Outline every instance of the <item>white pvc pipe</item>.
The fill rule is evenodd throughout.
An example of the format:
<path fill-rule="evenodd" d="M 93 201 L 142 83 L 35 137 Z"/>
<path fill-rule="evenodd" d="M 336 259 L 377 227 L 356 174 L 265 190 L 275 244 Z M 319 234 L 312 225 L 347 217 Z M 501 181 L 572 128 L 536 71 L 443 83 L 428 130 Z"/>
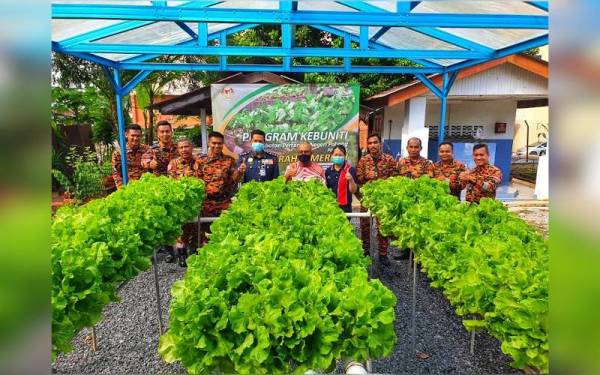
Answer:
<path fill-rule="evenodd" d="M 356 362 L 352 361 L 346 366 L 345 373 L 348 374 L 359 375 L 368 374 L 368 373 L 364 365 L 361 363 Z"/>
<path fill-rule="evenodd" d="M 190 222 L 193 223 L 198 222 L 198 220 L 202 223 L 214 222 L 214 221 L 218 219 L 218 217 L 196 217 Z M 371 217 L 371 213 L 369 212 L 354 212 L 350 213 L 346 213 L 344 214 L 348 217 Z"/>

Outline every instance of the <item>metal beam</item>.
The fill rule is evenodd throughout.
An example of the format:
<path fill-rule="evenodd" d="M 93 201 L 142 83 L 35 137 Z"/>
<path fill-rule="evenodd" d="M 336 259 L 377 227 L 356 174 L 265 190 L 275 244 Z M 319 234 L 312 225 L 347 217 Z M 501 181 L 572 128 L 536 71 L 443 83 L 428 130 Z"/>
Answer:
<path fill-rule="evenodd" d="M 178 21 L 174 22 L 185 32 L 191 37 L 194 39 L 198 39 L 198 34 L 197 34 L 188 26 L 183 22 Z"/>
<path fill-rule="evenodd" d="M 442 98 L 444 95 L 443 90 L 439 88 L 428 78 L 423 74 L 419 73 L 420 74 L 416 74 L 417 78 L 427 87 L 429 88 L 431 92 L 439 98 Z"/>
<path fill-rule="evenodd" d="M 309 72 L 332 73 L 368 73 L 391 74 L 425 74 L 442 73 L 444 68 L 426 67 L 385 66 L 351 66 L 349 72 L 346 72 L 344 66 L 326 66 L 292 65 L 289 71 L 283 65 L 271 64 L 228 64 L 223 71 L 238 72 L 293 72 L 304 73 Z M 124 70 L 174 71 L 220 71 L 220 65 L 216 64 L 174 63 L 176 64 L 162 63 L 121 63 L 120 68 Z"/>
<path fill-rule="evenodd" d="M 443 91 L 445 96 L 449 96 L 448 95 L 458 75 L 459 71 L 455 71 L 450 73 L 448 81 L 446 82 L 444 88 L 443 86 Z"/>
<path fill-rule="evenodd" d="M 294 43 L 295 37 L 295 30 L 293 25 L 287 24 L 282 24 L 281 28 L 282 48 L 287 49 L 292 48 Z M 290 0 L 279 0 L 279 6 L 281 10 L 289 11 L 293 11 L 293 6 L 294 2 Z M 284 56 L 283 59 L 283 65 L 286 69 L 290 69 L 292 65 L 292 58 L 289 56 Z M 297 7 L 297 1 L 296 4 Z"/>
<path fill-rule="evenodd" d="M 202 48 L 204 48 L 208 46 L 209 35 L 208 32 L 208 27 L 207 23 L 203 22 L 199 22 L 201 23 L 198 23 L 198 46 Z"/>
<path fill-rule="evenodd" d="M 133 77 L 126 85 L 121 88 L 119 93 L 123 96 L 126 95 L 133 89 L 150 74 L 154 72 L 151 71 L 141 71 Z"/>
<path fill-rule="evenodd" d="M 303 47 L 295 48 L 265 47 L 225 46 L 225 34 L 221 35 L 219 47 L 206 47 L 202 48 L 193 46 L 171 45 L 115 44 L 84 43 L 63 49 L 67 52 L 110 53 L 150 54 L 171 55 L 257 56 L 272 57 L 328 57 L 377 58 L 439 59 L 479 59 L 488 58 L 493 54 L 464 50 L 401 50 L 391 49 L 364 50 L 348 48 L 307 48 Z"/>
<path fill-rule="evenodd" d="M 363 50 L 367 50 L 369 45 L 369 35 L 368 26 L 360 26 L 359 37 L 360 42 L 359 43 L 359 48 Z"/>
<path fill-rule="evenodd" d="M 370 39 L 369 38 L 370 42 L 375 42 L 388 31 L 389 31 L 390 27 L 381 27 Z"/>
<path fill-rule="evenodd" d="M 344 36 L 344 49 L 350 49 L 352 48 L 351 43 L 351 38 L 350 33 L 345 33 Z M 350 72 L 351 68 L 351 58 L 349 57 L 344 57 L 343 61 L 344 65 L 344 68 L 345 72 Z"/>
<path fill-rule="evenodd" d="M 51 47 L 52 51 L 60 53 L 69 54 L 69 55 L 83 59 L 97 63 L 101 65 L 113 68 L 117 68 L 117 63 L 111 60 L 98 56 L 89 53 L 79 52 L 68 52 L 63 49 L 62 46 L 55 42 L 51 42 Z"/>
<path fill-rule="evenodd" d="M 397 12 L 402 13 L 409 13 L 422 1 L 397 1 Z"/>
<path fill-rule="evenodd" d="M 116 110 L 118 126 L 118 135 L 120 148 L 121 170 L 122 176 L 122 180 L 124 185 L 128 183 L 128 174 L 127 157 L 126 150 L 125 127 L 125 123 L 123 114 L 122 101 L 121 89 L 120 72 L 117 68 L 113 70 L 115 96 L 116 104 Z"/>
<path fill-rule="evenodd" d="M 162 7 L 121 5 L 70 4 L 51 4 L 52 19 L 111 19 L 157 21 L 210 22 L 223 23 L 297 24 L 313 24 L 375 26 L 420 27 L 496 28 L 507 29 L 517 28 L 530 29 L 548 29 L 548 16 L 530 15 L 455 14 L 439 14 L 417 13 L 408 14 L 384 12 L 347 12 L 315 11 L 297 11 L 233 9 L 208 8 Z"/>
<path fill-rule="evenodd" d="M 100 65 L 103 70 L 104 74 L 107 79 L 111 84 L 113 88 L 117 87 L 117 85 L 115 81 L 114 80 L 113 72 L 112 72 L 111 68 L 108 67 L 104 65 Z"/>
<path fill-rule="evenodd" d="M 226 44 L 227 46 L 227 35 L 224 33 L 222 33 L 219 38 L 219 48 L 227 49 Z M 221 68 L 221 70 L 225 70 L 225 69 L 227 65 L 227 59 L 226 55 L 219 55 L 219 65 Z M 203 50 L 211 48 L 215 48 L 213 47 L 208 47 L 203 49 Z"/>
<path fill-rule="evenodd" d="M 442 96 L 441 98 L 440 96 L 440 120 L 438 138 L 438 145 L 444 141 L 445 135 L 446 124 L 447 110 L 447 98 L 446 96 Z"/>

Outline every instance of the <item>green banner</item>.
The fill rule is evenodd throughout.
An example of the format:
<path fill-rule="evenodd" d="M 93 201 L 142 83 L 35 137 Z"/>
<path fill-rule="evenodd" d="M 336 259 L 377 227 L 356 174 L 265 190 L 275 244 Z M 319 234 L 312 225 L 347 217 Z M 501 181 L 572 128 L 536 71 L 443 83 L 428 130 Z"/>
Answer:
<path fill-rule="evenodd" d="M 265 132 L 267 141 L 266 150 L 278 156 L 281 174 L 289 163 L 296 161 L 296 149 L 299 144 L 305 142 L 311 143 L 313 147 L 313 161 L 325 166 L 330 165 L 330 151 L 337 143 L 346 146 L 349 161 L 355 166 L 357 160 L 358 148 L 359 86 L 354 84 L 313 85 L 297 84 L 276 85 L 268 84 L 213 84 L 211 88 L 213 123 L 213 129 L 225 134 L 225 152 L 236 157 L 242 152 L 251 151 L 250 134 L 252 130 L 259 129 Z"/>

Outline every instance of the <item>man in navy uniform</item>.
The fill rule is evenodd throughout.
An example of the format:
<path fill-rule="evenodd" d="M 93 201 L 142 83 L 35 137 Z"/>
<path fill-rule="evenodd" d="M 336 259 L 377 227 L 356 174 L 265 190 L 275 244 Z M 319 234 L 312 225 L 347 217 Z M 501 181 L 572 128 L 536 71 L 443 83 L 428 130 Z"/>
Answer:
<path fill-rule="evenodd" d="M 252 151 L 245 152 L 241 153 L 237 162 L 238 167 L 242 164 L 246 164 L 246 170 L 242 179 L 242 183 L 253 181 L 260 181 L 258 182 L 270 181 L 278 177 L 279 173 L 278 161 L 277 156 L 264 150 L 265 144 L 265 133 L 258 129 L 256 129 L 251 132 L 251 139 Z"/>

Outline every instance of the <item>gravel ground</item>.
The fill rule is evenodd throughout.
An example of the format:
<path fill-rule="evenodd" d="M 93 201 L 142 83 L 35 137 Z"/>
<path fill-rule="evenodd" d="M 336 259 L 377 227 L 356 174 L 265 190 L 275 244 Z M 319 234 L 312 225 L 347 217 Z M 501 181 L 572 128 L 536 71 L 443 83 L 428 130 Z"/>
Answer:
<path fill-rule="evenodd" d="M 452 307 L 439 289 L 434 289 L 429 286 L 429 281 L 423 273 L 417 271 L 415 318 L 416 325 L 414 349 L 412 332 L 413 278 L 412 270 L 408 270 L 409 260 L 392 261 L 392 267 L 380 267 L 377 259 L 372 267 L 372 278 L 378 278 L 397 295 L 395 328 L 398 341 L 392 355 L 388 358 L 373 361 L 373 373 L 452 373 L 488 374 L 499 373 L 512 373 L 516 371 L 510 367 L 510 359 L 500 351 L 500 342 L 484 332 L 476 333 L 474 355 L 470 355 L 470 335 L 463 327 L 461 318 L 456 315 Z"/>
<path fill-rule="evenodd" d="M 59 356 L 51 368 L 59 373 L 96 373 L 129 374 L 164 373 L 182 373 L 186 371 L 178 364 L 166 364 L 159 356 L 157 351 L 159 330 L 154 279 L 154 274 L 151 268 L 126 284 L 120 289 L 121 302 L 108 305 L 104 310 L 103 319 L 96 327 L 97 351 L 93 352 L 91 348 L 91 329 L 83 329 L 74 340 L 74 350 L 66 355 Z M 163 321 L 168 327 L 168 309 L 170 297 L 170 288 L 173 282 L 183 277 L 185 270 L 174 263 L 169 264 L 159 261 L 158 269 Z"/>
<path fill-rule="evenodd" d="M 508 205 L 509 211 L 516 213 L 520 217 L 527 222 L 542 234 L 546 238 L 548 238 L 549 230 L 549 207 L 545 206 L 527 206 L 521 207 Z"/>
<path fill-rule="evenodd" d="M 440 291 L 431 288 L 423 273 L 417 273 L 416 321 L 416 348 L 412 349 L 411 321 L 412 299 L 412 274 L 408 273 L 408 260 L 394 262 L 390 268 L 381 268 L 376 258 L 371 268 L 371 277 L 378 278 L 394 292 L 398 298 L 395 327 L 398 341 L 393 353 L 389 358 L 372 361 L 372 371 L 378 373 L 476 373 L 509 373 L 516 372 L 509 365 L 509 359 L 499 350 L 499 342 L 483 332 L 477 334 L 474 356 L 469 353 L 470 336 L 463 327 L 461 321 Z M 98 348 L 96 352 L 91 351 L 91 329 L 84 329 L 74 340 L 74 350 L 69 354 L 59 356 L 52 366 L 54 373 L 183 373 L 184 369 L 178 364 L 165 364 L 156 353 L 159 333 L 153 272 L 151 268 L 125 285 L 120 290 L 121 302 L 110 304 L 104 311 L 104 319 L 96 327 Z M 184 270 L 175 264 L 160 262 L 158 269 L 164 323 L 168 326 L 168 308 L 172 283 L 183 276 Z M 341 362 L 337 368 L 337 372 L 344 372 Z"/>

